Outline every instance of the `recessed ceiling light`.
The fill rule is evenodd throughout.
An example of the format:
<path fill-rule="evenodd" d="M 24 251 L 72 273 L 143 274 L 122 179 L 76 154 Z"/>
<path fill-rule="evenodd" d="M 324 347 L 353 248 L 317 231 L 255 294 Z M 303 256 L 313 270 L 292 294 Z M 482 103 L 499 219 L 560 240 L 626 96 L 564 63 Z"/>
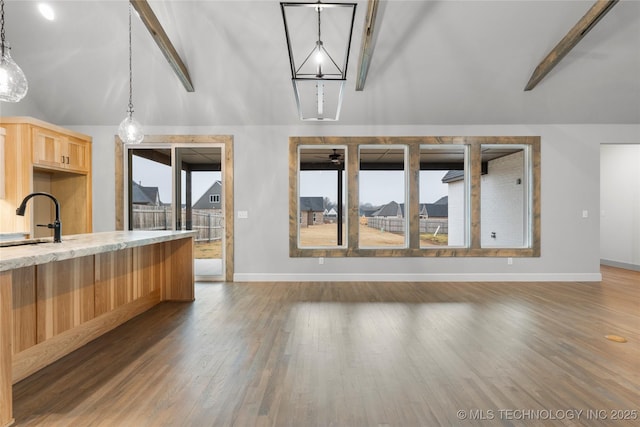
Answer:
<path fill-rule="evenodd" d="M 38 9 L 42 16 L 46 19 L 52 22 L 55 18 L 55 14 L 51 6 L 45 3 L 39 3 L 38 5 Z"/>

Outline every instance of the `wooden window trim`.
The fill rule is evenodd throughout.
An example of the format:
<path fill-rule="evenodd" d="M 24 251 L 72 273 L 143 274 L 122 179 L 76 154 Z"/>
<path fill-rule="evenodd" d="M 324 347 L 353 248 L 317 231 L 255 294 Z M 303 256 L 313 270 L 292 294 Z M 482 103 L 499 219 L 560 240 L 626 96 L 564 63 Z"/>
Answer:
<path fill-rule="evenodd" d="M 540 136 L 447 136 L 443 137 L 426 136 L 422 137 L 289 137 L 289 257 L 539 257 L 541 244 L 540 239 Z M 470 188 L 470 247 L 419 248 L 419 232 L 417 228 L 419 213 L 418 208 L 419 152 L 421 145 L 442 145 L 444 144 L 467 145 L 470 159 L 469 166 Z M 409 248 L 369 249 L 358 248 L 358 236 L 359 200 L 357 184 L 359 171 L 358 152 L 360 145 L 407 145 L 409 152 L 409 231 Z M 530 246 L 525 248 L 481 248 L 480 211 L 481 200 L 480 195 L 482 164 L 481 145 L 489 145 L 504 144 L 530 146 L 531 186 L 531 213 L 530 217 L 531 237 Z M 348 246 L 344 248 L 298 248 L 298 229 L 297 218 L 299 147 L 312 145 L 347 146 L 347 222 Z"/>

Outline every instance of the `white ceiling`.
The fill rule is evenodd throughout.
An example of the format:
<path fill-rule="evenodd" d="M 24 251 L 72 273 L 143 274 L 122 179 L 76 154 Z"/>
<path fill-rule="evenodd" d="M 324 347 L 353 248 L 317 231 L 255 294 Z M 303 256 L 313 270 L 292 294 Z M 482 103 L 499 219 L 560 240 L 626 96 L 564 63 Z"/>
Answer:
<path fill-rule="evenodd" d="M 382 3 L 378 19 L 378 39 L 364 91 L 355 92 L 355 80 L 367 2 L 358 1 L 346 92 L 339 124 L 360 125 L 458 124 L 640 123 L 640 0 L 621 0 L 532 92 L 522 90 L 536 66 L 591 6 L 594 0 L 552 1 L 412 1 L 390 0 Z M 298 125 L 281 14 L 277 0 L 241 1 L 149 1 L 189 71 L 196 91 L 188 94 L 140 20 L 133 18 L 134 116 L 145 125 Z M 6 37 L 12 47 L 12 56 L 23 69 L 29 81 L 29 93 L 19 104 L 0 103 L 1 115 L 28 115 L 62 125 L 117 125 L 127 113 L 128 93 L 127 2 L 122 0 L 100 1 L 49 1 L 58 17 L 51 23 L 38 14 L 35 1 L 7 0 L 5 5 Z"/>

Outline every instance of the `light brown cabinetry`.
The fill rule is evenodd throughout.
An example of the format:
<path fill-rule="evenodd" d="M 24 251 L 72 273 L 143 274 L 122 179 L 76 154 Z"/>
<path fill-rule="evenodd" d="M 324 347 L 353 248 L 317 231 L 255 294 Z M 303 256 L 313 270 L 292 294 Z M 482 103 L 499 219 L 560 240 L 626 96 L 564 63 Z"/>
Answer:
<path fill-rule="evenodd" d="M 3 309 L 11 310 L 8 306 L 12 302 L 11 330 L 2 331 L 4 339 L 11 336 L 12 372 L 9 376 L 12 383 L 19 381 L 99 336 L 165 300 L 190 301 L 194 300 L 193 281 L 193 238 L 183 239 L 124 249 L 15 269 L 4 273 L 9 301 Z"/>
<path fill-rule="evenodd" d="M 90 145 L 85 141 L 66 135 L 46 129 L 34 127 L 32 131 L 32 142 L 33 164 L 42 167 L 60 169 L 78 172 L 87 172 L 90 166 L 88 159 L 88 153 Z"/>
<path fill-rule="evenodd" d="M 37 197 L 28 203 L 25 217 L 15 216 L 15 210 L 26 195 L 35 191 L 42 191 L 54 195 L 61 204 L 62 235 L 89 233 L 92 229 L 91 137 L 29 117 L 1 117 L 0 126 L 6 130 L 5 141 L 4 171 L 5 187 L 5 202 L 0 207 L 0 215 L 4 219 L 0 224 L 0 232 L 29 232 L 32 237 L 43 237 L 52 235 L 52 231 L 46 228 L 36 227 L 36 224 L 44 224 L 52 222 L 55 213 L 53 204 L 47 199 Z"/>
<path fill-rule="evenodd" d="M 0 427 L 12 424 L 12 385 L 163 301 L 194 301 L 193 248 L 194 232 L 108 232 L 80 235 L 59 244 L 52 243 L 39 246 L 43 250 L 34 255 L 32 250 L 24 247 L 0 248 Z"/>
<path fill-rule="evenodd" d="M 12 405 L 13 401 L 12 390 L 12 308 L 12 289 L 12 275 L 11 271 L 0 272 L 0 426 L 7 426 L 13 423 Z"/>

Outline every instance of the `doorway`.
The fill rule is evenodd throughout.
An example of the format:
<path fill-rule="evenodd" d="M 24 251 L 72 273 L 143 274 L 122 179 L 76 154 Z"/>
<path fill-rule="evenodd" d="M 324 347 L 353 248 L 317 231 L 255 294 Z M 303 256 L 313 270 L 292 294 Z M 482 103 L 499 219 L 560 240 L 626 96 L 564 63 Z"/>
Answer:
<path fill-rule="evenodd" d="M 160 136 L 147 136 L 142 144 L 122 146 L 122 178 L 124 218 L 123 228 L 131 230 L 192 230 L 196 232 L 194 248 L 194 272 L 197 281 L 233 281 L 233 238 L 232 147 L 232 137 L 168 137 L 165 143 Z"/>

